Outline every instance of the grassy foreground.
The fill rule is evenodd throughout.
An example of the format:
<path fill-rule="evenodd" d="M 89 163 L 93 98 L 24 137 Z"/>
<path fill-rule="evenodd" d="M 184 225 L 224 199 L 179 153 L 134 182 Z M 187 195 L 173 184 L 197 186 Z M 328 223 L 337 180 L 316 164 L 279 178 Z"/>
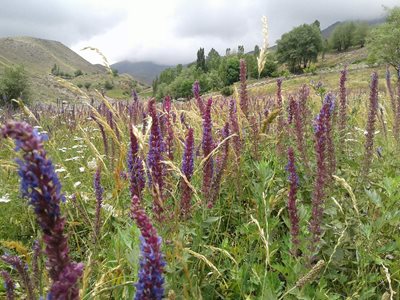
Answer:
<path fill-rule="evenodd" d="M 171 114 L 173 160 L 163 154 L 164 176 L 163 205 L 165 218 L 159 223 L 151 209 L 156 196 L 153 187 L 147 184 L 141 201 L 162 239 L 162 250 L 165 256 L 165 297 L 169 299 L 398 299 L 400 286 L 400 227 L 399 193 L 400 183 L 399 140 L 395 129 L 396 119 L 386 87 L 384 70 L 379 69 L 378 101 L 372 155 L 365 154 L 366 128 L 368 119 L 371 69 L 348 72 L 346 123 L 344 130 L 339 130 L 339 73 L 283 81 L 282 88 L 283 103 L 280 107 L 276 83 L 249 89 L 247 116 L 239 107 L 244 92 L 235 95 L 241 144 L 240 152 L 235 151 L 234 132 L 229 111 L 230 99 L 214 97 L 211 110 L 212 130 L 214 145 L 212 153 L 205 157 L 202 148 L 204 124 L 195 100 L 185 103 L 172 103 Z M 1 111 L 1 123 L 10 118 L 27 121 L 50 137 L 44 146 L 54 164 L 67 200 L 60 206 L 67 220 L 66 227 L 72 259 L 85 264 L 84 273 L 79 283 L 81 299 L 128 299 L 134 297 L 139 265 L 139 231 L 130 217 L 131 198 L 126 164 L 129 145 L 129 123 L 139 141 L 139 155 L 145 160 L 149 150 L 150 118 L 142 119 L 148 105 L 145 99 L 130 110 L 131 101 L 111 104 L 99 96 L 103 108 L 82 107 L 73 112 L 62 112 L 54 108 L 32 107 L 28 113 Z M 0 246 L 2 253 L 18 254 L 29 266 L 32 260 L 32 242 L 41 236 L 34 214 L 18 191 L 19 182 L 13 141 L 2 139 L 0 143 Z M 313 120 L 321 108 L 323 98 L 330 90 L 336 95 L 335 110 L 332 114 L 331 133 L 334 148 L 324 150 L 326 157 L 334 157 L 337 166 L 325 179 L 319 239 L 315 239 L 311 224 L 314 201 L 319 173 Z M 193 188 L 190 214 L 184 218 L 181 212 L 182 175 L 181 164 L 187 127 L 193 128 L 195 141 L 194 170 L 190 183 Z M 306 100 L 306 113 L 303 121 L 304 155 L 298 151 L 298 139 L 295 122 L 288 124 L 290 94 L 297 100 L 301 97 L 299 91 L 302 84 L 307 84 L 310 92 Z M 218 172 L 223 172 L 214 205 L 208 207 L 209 194 L 202 193 L 205 168 L 212 157 L 217 167 L 227 142 L 230 148 L 225 168 L 215 168 L 214 178 Z M 293 242 L 293 220 L 287 207 L 291 191 L 288 169 L 288 147 L 294 148 L 294 162 L 298 178 L 297 192 L 295 196 L 298 221 L 298 243 Z M 102 167 L 101 184 L 104 188 L 100 235 L 95 239 L 96 198 L 93 183 L 93 177 L 98 165 Z M 42 271 L 36 294 L 46 295 L 49 279 L 44 269 L 45 256 L 39 260 Z M 162 117 L 169 114 L 159 105 L 161 129 L 166 140 L 169 135 Z M 18 274 L 0 261 L 0 269 L 7 269 L 18 283 Z M 232 132 L 224 139 L 221 135 L 227 121 Z M 310 86 L 310 79 L 323 81 L 323 88 Z M 25 294 L 21 285 L 16 286 L 17 299 Z M 108 146 L 107 155 L 103 137 L 98 124 L 102 125 Z M 365 171 L 365 159 L 372 161 Z M 0 298 L 6 291 L 0 287 Z M 393 90 L 398 83 L 392 80 Z M 326 160 L 324 164 L 327 169 L 330 161 Z"/>

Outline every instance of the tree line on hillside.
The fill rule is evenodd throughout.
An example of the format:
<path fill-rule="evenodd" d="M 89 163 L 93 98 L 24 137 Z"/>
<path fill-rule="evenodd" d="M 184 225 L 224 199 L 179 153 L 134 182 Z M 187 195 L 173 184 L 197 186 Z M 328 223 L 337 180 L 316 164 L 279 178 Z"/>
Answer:
<path fill-rule="evenodd" d="M 248 78 L 258 78 L 257 56 L 260 50 L 258 46 L 255 46 L 254 50 L 250 53 L 245 54 L 243 45 L 239 45 L 237 51 L 233 51 L 228 48 L 224 56 L 220 55 L 213 47 L 205 56 L 204 48 L 200 48 L 197 52 L 197 61 L 185 66 L 179 63 L 176 67 L 168 68 L 162 72 L 153 82 L 153 92 L 157 99 L 161 99 L 167 95 L 177 98 L 186 98 L 192 96 L 192 85 L 194 81 L 198 80 L 202 89 L 202 93 L 221 90 L 227 95 L 232 93 L 231 85 L 239 80 L 240 66 L 240 59 L 245 59 L 247 66 L 247 74 Z M 271 76 L 274 77 L 281 75 L 277 72 L 277 65 L 273 54 L 271 53 L 268 57 L 266 65 L 261 73 L 261 77 Z"/>
<path fill-rule="evenodd" d="M 262 73 L 258 77 L 257 59 L 260 49 L 257 44 L 252 52 L 245 53 L 243 45 L 239 45 L 236 52 L 228 48 L 224 56 L 220 55 L 213 47 L 206 56 L 203 47 L 197 51 L 197 61 L 185 66 L 180 64 L 175 67 L 164 70 L 153 82 L 153 94 L 157 99 L 161 99 L 168 95 L 177 98 L 186 98 L 192 95 L 191 89 L 193 81 L 198 80 L 202 88 L 202 93 L 213 91 L 221 91 L 225 96 L 230 94 L 234 91 L 230 86 L 239 80 L 239 59 L 245 59 L 247 66 L 247 79 L 282 76 L 287 74 L 286 68 L 289 72 L 296 74 L 315 71 L 313 64 L 317 61 L 319 54 L 323 56 L 328 52 L 342 52 L 356 47 L 363 48 L 369 40 L 370 62 L 376 62 L 379 56 L 378 52 L 383 58 L 384 49 L 376 49 L 388 43 L 395 44 L 400 38 L 390 40 L 397 33 L 395 29 L 389 30 L 388 27 L 395 28 L 398 8 L 390 10 L 387 22 L 375 29 L 370 27 L 367 22 L 343 22 L 336 26 L 328 38 L 323 37 L 320 27 L 320 22 L 317 20 L 311 24 L 303 24 L 282 35 L 277 42 L 276 51 L 271 51 L 268 55 L 266 65 Z M 394 60 L 399 61 L 400 54 L 393 49 Z M 384 43 L 375 42 L 379 38 L 388 40 Z M 392 59 L 386 58 L 380 61 L 388 62 Z"/>

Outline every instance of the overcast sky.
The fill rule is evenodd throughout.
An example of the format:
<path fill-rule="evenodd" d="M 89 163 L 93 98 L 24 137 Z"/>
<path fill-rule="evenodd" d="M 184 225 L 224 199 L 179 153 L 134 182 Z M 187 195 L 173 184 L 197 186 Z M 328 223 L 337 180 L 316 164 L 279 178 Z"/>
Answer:
<path fill-rule="evenodd" d="M 212 47 L 223 54 L 227 48 L 237 49 L 237 45 L 244 45 L 246 51 L 252 50 L 255 44 L 262 45 L 261 20 L 262 15 L 268 16 L 270 42 L 272 46 L 282 34 L 303 23 L 310 23 L 317 19 L 321 22 L 322 29 L 337 21 L 353 19 L 371 19 L 381 17 L 384 13 L 383 6 L 392 7 L 399 4 L 399 0 L 186 0 L 0 0 L 0 37 L 25 35 L 61 41 L 87 59 L 94 63 L 99 62 L 95 54 L 88 51 L 80 51 L 83 47 L 90 46 L 99 48 L 112 63 L 126 59 L 133 61 L 147 60 L 165 64 L 187 63 L 195 60 L 198 47 L 204 47 L 206 54 Z"/>

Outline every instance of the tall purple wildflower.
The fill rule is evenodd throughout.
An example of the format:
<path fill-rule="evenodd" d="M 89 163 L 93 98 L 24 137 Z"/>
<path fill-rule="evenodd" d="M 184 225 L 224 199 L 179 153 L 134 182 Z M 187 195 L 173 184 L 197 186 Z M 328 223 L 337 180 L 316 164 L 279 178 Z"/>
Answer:
<path fill-rule="evenodd" d="M 310 243 L 311 256 L 316 251 L 320 240 L 321 232 L 321 225 L 323 217 L 323 206 L 325 194 L 325 190 L 327 179 L 326 156 L 326 134 L 327 122 L 332 112 L 332 105 L 329 99 L 333 94 L 328 94 L 319 113 L 314 121 L 314 128 L 315 142 L 314 140 L 317 166 L 316 175 L 312 197 L 312 214 L 309 227 L 309 230 L 312 236 Z"/>
<path fill-rule="evenodd" d="M 249 110 L 248 102 L 247 87 L 246 80 L 247 72 L 246 63 L 244 59 L 241 59 L 240 62 L 240 107 L 246 118 L 248 118 Z"/>
<path fill-rule="evenodd" d="M 212 208 L 213 207 L 219 192 L 221 180 L 227 165 L 229 152 L 229 140 L 226 140 L 222 146 L 221 151 L 216 160 L 216 168 L 214 177 L 212 182 L 211 191 L 211 195 L 208 202 L 207 207 Z M 229 137 L 229 124 L 230 123 L 226 122 L 221 132 L 221 142 L 225 140 L 225 139 Z"/>
<path fill-rule="evenodd" d="M 297 144 L 297 148 L 299 152 L 305 168 L 307 171 L 307 173 L 310 173 L 310 169 L 308 157 L 306 150 L 305 137 L 304 122 L 303 115 L 301 107 L 301 101 L 296 101 L 292 96 L 290 99 L 290 105 L 292 106 L 294 125 L 293 129 L 295 134 Z"/>
<path fill-rule="evenodd" d="M 130 128 L 130 146 L 128 154 L 128 170 L 130 181 L 130 188 L 131 198 L 135 195 L 140 199 L 142 198 L 142 193 L 145 186 L 145 174 L 143 166 L 143 161 L 138 154 L 139 147 L 137 139 L 133 131 L 131 126 Z"/>
<path fill-rule="evenodd" d="M 3 279 L 4 283 L 4 288 L 5 286 L 7 300 L 14 300 L 14 290 L 15 286 L 8 272 L 4 271 L 0 271 L 0 275 Z"/>
<path fill-rule="evenodd" d="M 347 71 L 346 66 L 341 72 L 340 80 L 339 87 L 340 85 L 339 100 L 339 106 L 340 104 L 339 111 L 339 131 L 342 138 L 346 127 L 347 119 L 347 92 L 346 87 L 347 75 Z"/>
<path fill-rule="evenodd" d="M 174 132 L 172 124 L 171 115 L 171 100 L 170 96 L 166 96 L 163 104 L 164 108 L 164 110 L 166 113 L 166 149 L 169 160 L 173 160 L 173 154 Z"/>
<path fill-rule="evenodd" d="M 210 155 L 214 148 L 214 144 L 212 134 L 212 125 L 211 114 L 212 98 L 210 98 L 207 103 L 204 113 L 203 118 L 203 130 L 202 147 L 204 158 L 206 160 L 203 169 L 203 177 L 202 192 L 204 199 L 208 199 L 211 187 L 212 180 L 213 176 L 213 159 Z"/>
<path fill-rule="evenodd" d="M 289 218 L 291 225 L 290 231 L 291 235 L 292 245 L 292 254 L 297 256 L 297 252 L 299 244 L 299 238 L 298 240 L 299 230 L 299 220 L 297 207 L 296 203 L 296 199 L 299 179 L 296 172 L 295 159 L 293 148 L 289 147 L 288 152 L 288 161 L 287 170 L 289 174 L 289 184 L 290 184 L 288 196 L 288 202 L 287 206 L 288 208 Z"/>
<path fill-rule="evenodd" d="M 43 232 L 43 240 L 46 246 L 45 251 L 47 258 L 47 265 L 50 277 L 53 282 L 48 297 L 51 299 L 64 299 L 62 298 L 76 299 L 80 296 L 77 282 L 83 271 L 83 264 L 70 261 L 67 237 L 63 233 L 65 224 L 65 220 L 60 213 L 60 201 L 64 201 L 64 197 L 61 193 L 61 185 L 55 172 L 52 162 L 46 157 L 47 155 L 43 147 L 43 138 L 27 123 L 10 121 L 0 128 L 0 137 L 14 139 L 16 143 L 16 150 L 20 150 L 24 151 L 23 160 L 18 160 L 19 168 L 19 174 L 21 178 L 21 191 L 23 196 L 29 199 L 35 211 L 37 221 Z"/>
<path fill-rule="evenodd" d="M 377 115 L 378 105 L 378 76 L 376 72 L 374 72 L 371 77 L 370 91 L 369 104 L 369 110 L 367 123 L 366 128 L 365 152 L 363 170 L 363 175 L 366 176 L 368 175 L 370 167 L 373 154 L 374 137 L 375 129 L 375 124 Z"/>
<path fill-rule="evenodd" d="M 102 167 L 98 166 L 94 176 L 94 180 L 93 182 L 96 198 L 95 222 L 94 235 L 94 244 L 98 241 L 100 233 L 101 221 L 101 209 L 103 198 L 103 194 L 104 190 L 102 186 L 101 185 L 101 168 Z"/>
<path fill-rule="evenodd" d="M 18 256 L 5 255 L 1 255 L 0 258 L 3 262 L 9 265 L 14 269 L 16 270 L 19 275 L 24 287 L 27 294 L 27 299 L 30 300 L 35 300 L 35 296 L 31 280 L 28 273 L 28 265 L 21 260 Z"/>
<path fill-rule="evenodd" d="M 325 101 L 329 107 L 330 111 L 328 115 L 327 113 L 326 120 L 326 138 L 327 156 L 328 160 L 327 171 L 329 175 L 329 176 L 333 175 L 336 169 L 336 159 L 334 143 L 333 138 L 333 114 L 335 110 L 335 100 L 334 96 L 330 93 L 329 92 L 325 98 Z"/>
<path fill-rule="evenodd" d="M 181 169 L 187 180 L 190 183 L 193 174 L 194 166 L 194 132 L 192 128 L 189 128 L 187 132 L 184 151 L 182 160 L 182 164 Z M 181 215 L 185 217 L 189 215 L 191 208 L 191 204 L 192 190 L 187 183 L 182 177 L 181 182 Z"/>
<path fill-rule="evenodd" d="M 166 265 L 161 249 L 162 240 L 158 235 L 156 230 L 152 224 L 144 209 L 140 206 L 140 202 L 137 196 L 135 194 L 132 198 L 131 215 L 135 221 L 141 233 L 140 240 L 141 244 L 140 245 L 141 254 L 140 261 L 140 266 L 138 274 L 138 281 L 136 284 L 136 289 L 135 300 L 161 300 L 164 295 L 164 278 L 163 276 L 165 264 Z"/>
<path fill-rule="evenodd" d="M 236 157 L 237 164 L 239 162 L 241 154 L 241 150 L 242 144 L 241 146 L 240 131 L 237 113 L 236 100 L 232 98 L 230 101 L 229 106 L 229 114 L 230 128 L 232 133 L 236 135 L 232 137 L 233 147 Z"/>
<path fill-rule="evenodd" d="M 162 219 L 163 207 L 163 191 L 164 183 L 163 176 L 164 172 L 163 157 L 163 152 L 165 151 L 165 147 L 161 132 L 161 131 L 155 105 L 155 99 L 150 99 L 148 107 L 148 112 L 152 119 L 149 142 L 149 150 L 147 158 L 147 164 L 150 170 L 154 196 L 153 199 L 153 210 L 157 219 L 160 221 Z"/>
<path fill-rule="evenodd" d="M 195 99 L 196 99 L 197 105 L 199 109 L 202 116 L 203 116 L 205 108 L 204 105 L 204 103 L 200 95 L 200 85 L 198 81 L 195 81 L 192 88 Z"/>

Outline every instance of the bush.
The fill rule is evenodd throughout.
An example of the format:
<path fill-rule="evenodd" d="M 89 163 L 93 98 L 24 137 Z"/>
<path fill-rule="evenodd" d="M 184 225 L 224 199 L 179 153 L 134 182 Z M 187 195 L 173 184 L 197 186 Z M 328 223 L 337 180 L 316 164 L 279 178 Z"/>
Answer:
<path fill-rule="evenodd" d="M 0 104 L 5 105 L 3 104 L 10 103 L 12 99 L 16 99 L 20 98 L 26 102 L 29 95 L 29 89 L 28 78 L 23 66 L 14 67 L 6 68 L 4 74 L 0 79 Z"/>
<path fill-rule="evenodd" d="M 74 73 L 74 76 L 77 77 L 83 75 L 83 72 L 82 71 L 78 69 L 78 71 L 77 69 Z"/>
<path fill-rule="evenodd" d="M 232 87 L 233 86 L 226 86 L 221 89 L 221 94 L 226 97 L 227 97 L 232 95 L 234 91 Z"/>
<path fill-rule="evenodd" d="M 83 86 L 83 84 L 81 83 L 77 83 L 77 87 L 80 88 L 84 87 Z"/>
<path fill-rule="evenodd" d="M 110 81 L 106 80 L 105 84 L 104 82 L 104 87 L 106 90 L 110 90 L 114 88 L 113 82 L 112 84 Z"/>
<path fill-rule="evenodd" d="M 91 85 L 91 83 L 89 82 L 85 82 L 85 84 L 84 85 L 87 90 L 89 90 L 89 89 Z"/>

